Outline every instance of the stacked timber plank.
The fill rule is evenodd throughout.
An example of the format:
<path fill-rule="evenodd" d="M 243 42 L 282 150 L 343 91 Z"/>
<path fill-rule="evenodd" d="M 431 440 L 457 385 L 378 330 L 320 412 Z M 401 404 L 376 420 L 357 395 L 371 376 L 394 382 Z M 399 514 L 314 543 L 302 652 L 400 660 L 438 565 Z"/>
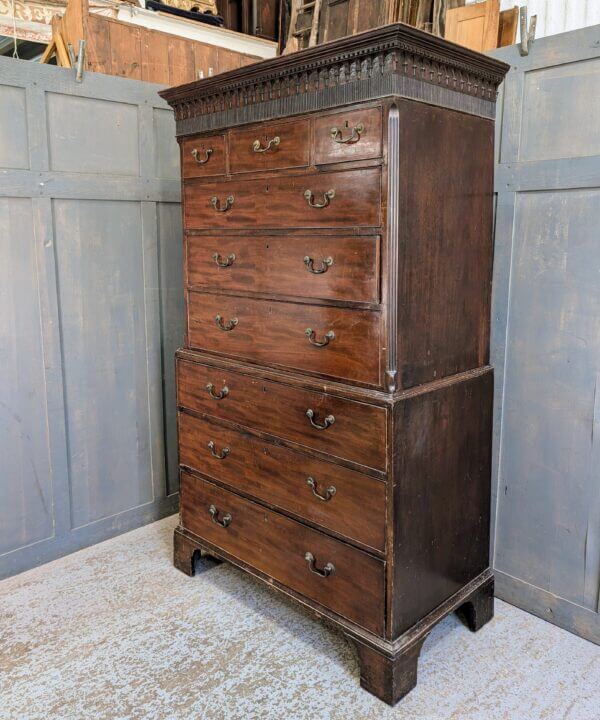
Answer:
<path fill-rule="evenodd" d="M 515 7 L 500 13 L 498 0 L 489 0 L 466 5 L 464 0 L 322 0 L 287 0 L 290 12 L 289 27 L 285 27 L 285 53 L 334 40 L 398 21 L 443 37 L 475 50 L 485 51 L 515 42 L 519 9 Z"/>

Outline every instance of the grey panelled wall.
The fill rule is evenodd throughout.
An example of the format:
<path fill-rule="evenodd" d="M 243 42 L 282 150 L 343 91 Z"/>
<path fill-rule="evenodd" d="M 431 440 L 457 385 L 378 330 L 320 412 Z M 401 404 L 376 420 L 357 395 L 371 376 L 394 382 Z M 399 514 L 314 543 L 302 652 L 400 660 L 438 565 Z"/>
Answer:
<path fill-rule="evenodd" d="M 496 172 L 497 204 L 495 246 L 492 358 L 496 371 L 495 454 L 496 481 L 495 496 L 496 507 L 494 561 L 498 596 L 600 644 L 600 97 L 600 25 L 535 41 L 528 57 L 521 57 L 515 45 L 491 54 L 513 65 L 504 85 L 497 142 L 498 160 Z"/>
<path fill-rule="evenodd" d="M 173 355 L 183 336 L 182 244 L 181 240 L 179 156 L 171 110 L 157 95 L 159 86 L 98 74 L 86 74 L 82 83 L 74 82 L 74 71 L 0 57 L 0 577 L 15 573 L 177 510 L 174 368 Z"/>

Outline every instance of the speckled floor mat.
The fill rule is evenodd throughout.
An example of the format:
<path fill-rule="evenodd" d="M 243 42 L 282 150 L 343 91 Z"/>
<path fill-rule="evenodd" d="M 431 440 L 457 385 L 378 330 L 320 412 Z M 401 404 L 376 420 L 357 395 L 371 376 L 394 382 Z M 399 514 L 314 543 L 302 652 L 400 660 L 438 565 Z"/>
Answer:
<path fill-rule="evenodd" d="M 162 720 L 388 720 L 598 720 L 600 716 L 600 648 L 497 600 L 495 619 L 474 636 L 453 616 L 441 623 L 426 642 L 420 657 L 418 687 L 392 710 L 359 688 L 359 671 L 354 652 L 342 634 L 313 619 L 308 613 L 229 565 L 203 565 L 195 578 L 188 578 L 171 566 L 171 534 L 177 520 L 174 516 L 0 583 L 0 720 L 124 720 L 135 719 Z"/>

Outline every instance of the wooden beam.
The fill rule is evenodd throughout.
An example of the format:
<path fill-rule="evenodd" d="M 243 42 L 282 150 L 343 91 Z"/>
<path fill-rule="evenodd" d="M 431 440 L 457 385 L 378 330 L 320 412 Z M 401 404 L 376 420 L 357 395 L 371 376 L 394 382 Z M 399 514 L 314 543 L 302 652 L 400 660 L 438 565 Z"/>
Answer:
<path fill-rule="evenodd" d="M 79 40 L 86 39 L 85 26 L 85 21 L 89 13 L 89 7 L 88 0 L 69 0 L 68 4 L 62 19 L 62 35 L 65 45 L 71 43 L 76 52 L 79 45 Z"/>
<path fill-rule="evenodd" d="M 49 61 L 56 52 L 56 44 L 54 38 L 52 38 L 46 47 L 46 48 L 39 61 L 41 64 L 45 64 L 49 62 Z"/>
<path fill-rule="evenodd" d="M 55 16 L 52 20 L 53 38 L 56 48 L 56 53 L 58 64 L 63 67 L 70 68 L 72 67 L 67 48 L 61 33 L 62 29 L 62 20 L 60 16 Z"/>

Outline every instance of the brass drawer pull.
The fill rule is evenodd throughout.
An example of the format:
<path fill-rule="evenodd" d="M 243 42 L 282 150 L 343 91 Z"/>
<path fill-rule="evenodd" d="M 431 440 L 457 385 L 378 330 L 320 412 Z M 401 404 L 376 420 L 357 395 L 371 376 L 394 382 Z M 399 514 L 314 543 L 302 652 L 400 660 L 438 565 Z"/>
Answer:
<path fill-rule="evenodd" d="M 326 272 L 333 263 L 333 258 L 331 257 L 321 260 L 321 264 L 319 268 L 314 268 L 314 260 L 308 256 L 305 256 L 303 261 L 308 271 L 313 274 L 322 274 Z"/>
<path fill-rule="evenodd" d="M 330 203 L 330 200 L 335 197 L 335 190 L 333 189 L 327 191 L 323 193 L 323 203 L 314 203 L 314 197 L 313 192 L 308 189 L 304 192 L 304 196 L 307 201 L 309 206 L 313 208 L 320 209 L 327 207 Z"/>
<path fill-rule="evenodd" d="M 220 268 L 226 268 L 231 266 L 234 262 L 236 258 L 236 255 L 232 253 L 233 254 L 228 255 L 225 260 L 222 259 L 219 253 L 213 253 L 212 258 L 215 262 Z"/>
<path fill-rule="evenodd" d="M 229 389 L 225 384 L 219 392 L 215 393 L 214 388 L 215 386 L 211 383 L 206 384 L 206 388 L 211 398 L 218 400 L 225 398 L 229 393 Z"/>
<path fill-rule="evenodd" d="M 269 140 L 265 146 L 266 147 L 261 147 L 261 141 L 257 138 L 253 143 L 252 148 L 254 153 L 263 153 L 268 151 L 279 146 L 281 141 L 279 136 L 276 136 Z"/>
<path fill-rule="evenodd" d="M 364 132 L 365 128 L 363 122 L 353 127 L 351 136 L 347 138 L 342 138 L 342 129 L 333 126 L 330 131 L 330 134 L 333 141 L 340 144 L 353 144 L 359 141 L 362 133 Z"/>
<path fill-rule="evenodd" d="M 214 209 L 218 212 L 226 212 L 233 206 L 234 202 L 234 195 L 230 195 L 226 198 L 224 207 L 220 207 L 220 202 L 218 196 L 213 196 L 210 201 Z"/>
<path fill-rule="evenodd" d="M 213 523 L 217 524 L 224 528 L 228 527 L 232 521 L 232 515 L 229 513 L 225 514 L 221 520 L 218 519 L 219 512 L 215 505 L 210 505 L 209 510 L 208 510 L 211 517 Z"/>
<path fill-rule="evenodd" d="M 230 452 L 230 448 L 226 447 L 223 448 L 220 453 L 216 451 L 215 446 L 216 448 L 214 441 L 210 440 L 207 445 L 211 453 L 211 455 L 217 459 L 222 460 L 228 456 Z"/>
<path fill-rule="evenodd" d="M 316 562 L 314 557 L 311 552 L 306 552 L 305 559 L 308 564 L 309 570 L 313 573 L 318 575 L 322 577 L 327 577 L 333 574 L 335 570 L 334 565 L 330 562 L 326 563 L 322 570 L 316 566 Z"/>
<path fill-rule="evenodd" d="M 305 329 L 305 334 L 312 345 L 316 347 L 324 347 L 328 345 L 330 341 L 335 340 L 335 333 L 332 331 L 328 331 L 325 335 L 323 341 L 317 341 L 315 331 L 310 328 Z"/>
<path fill-rule="evenodd" d="M 213 152 L 213 149 L 209 148 L 205 150 L 205 158 L 203 159 L 199 158 L 199 150 L 195 148 L 191 150 L 191 153 L 197 163 L 202 165 L 208 162 Z"/>
<path fill-rule="evenodd" d="M 313 410 L 309 408 L 306 412 L 306 415 L 309 419 L 311 426 L 319 430 L 324 430 L 328 428 L 335 423 L 335 417 L 331 414 L 326 416 L 322 425 L 314 421 L 315 414 Z"/>
<path fill-rule="evenodd" d="M 236 327 L 238 323 L 238 319 L 234 318 L 224 323 L 222 317 L 219 313 L 215 318 L 215 322 L 217 326 L 220 329 L 224 331 L 231 331 Z"/>
<path fill-rule="evenodd" d="M 312 490 L 313 495 L 320 500 L 325 501 L 329 501 L 336 494 L 336 490 L 335 486 L 329 486 L 325 491 L 323 495 L 318 492 L 316 481 L 311 477 L 307 477 L 307 484 Z"/>

